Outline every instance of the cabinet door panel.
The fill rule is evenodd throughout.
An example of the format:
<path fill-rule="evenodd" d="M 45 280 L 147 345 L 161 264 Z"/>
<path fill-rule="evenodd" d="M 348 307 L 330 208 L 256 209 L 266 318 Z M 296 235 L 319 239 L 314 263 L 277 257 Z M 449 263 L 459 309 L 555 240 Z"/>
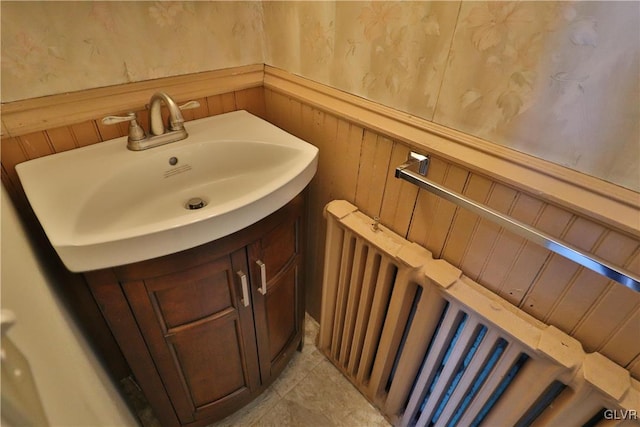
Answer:
<path fill-rule="evenodd" d="M 297 272 L 296 268 L 290 268 L 281 276 L 280 280 L 269 289 L 265 299 L 269 337 L 269 362 L 274 363 L 279 355 L 285 350 L 286 345 L 295 337 L 297 330 L 296 301 L 296 292 Z"/>
<path fill-rule="evenodd" d="M 198 320 L 206 317 L 232 306 L 232 290 L 228 276 L 229 266 L 225 264 L 226 259 L 222 259 L 185 271 L 152 279 L 144 280 L 148 290 L 152 290 L 156 302 L 167 329 Z"/>
<path fill-rule="evenodd" d="M 300 281 L 301 275 L 300 231 L 301 211 L 299 206 L 288 210 L 279 223 L 275 225 L 258 240 L 250 246 L 249 257 L 252 270 L 252 292 L 254 304 L 254 313 L 261 377 L 263 384 L 269 384 L 284 368 L 301 340 L 304 314 L 302 285 Z M 266 287 L 262 282 L 261 266 L 257 261 L 262 261 L 266 270 Z"/>
<path fill-rule="evenodd" d="M 266 274 L 267 282 L 271 281 L 276 275 L 282 272 L 289 263 L 293 260 L 297 253 L 297 231 L 295 222 L 286 222 L 265 235 L 261 240 L 261 244 L 262 260 L 268 268 Z"/>
<path fill-rule="evenodd" d="M 240 269 L 246 270 L 246 252 L 240 251 L 211 262 L 183 271 L 142 281 L 126 282 L 123 287 L 169 396 L 182 423 L 187 423 L 210 417 L 221 417 L 251 400 L 254 392 L 259 386 L 259 372 L 251 306 L 246 307 L 240 302 L 241 294 L 236 272 Z"/>
<path fill-rule="evenodd" d="M 249 382 L 242 365 L 242 356 L 243 350 L 240 345 L 242 338 L 235 316 L 230 314 L 226 316 L 201 323 L 168 337 L 174 354 L 176 365 L 180 371 L 193 400 L 194 407 L 199 408 L 217 401 L 227 396 L 247 392 Z"/>

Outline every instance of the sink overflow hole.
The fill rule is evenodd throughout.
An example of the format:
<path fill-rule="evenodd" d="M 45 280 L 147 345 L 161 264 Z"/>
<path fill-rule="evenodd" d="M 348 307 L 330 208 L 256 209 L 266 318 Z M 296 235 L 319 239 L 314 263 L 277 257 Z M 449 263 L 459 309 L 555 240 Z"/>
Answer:
<path fill-rule="evenodd" d="M 205 206 L 206 206 L 206 202 L 202 199 L 198 197 L 194 197 L 194 198 L 189 199 L 186 204 L 185 207 L 190 210 L 194 210 L 199 209 Z"/>
<path fill-rule="evenodd" d="M 178 162 L 178 158 L 176 157 L 171 157 L 169 160 L 169 164 L 173 166 L 177 164 Z"/>

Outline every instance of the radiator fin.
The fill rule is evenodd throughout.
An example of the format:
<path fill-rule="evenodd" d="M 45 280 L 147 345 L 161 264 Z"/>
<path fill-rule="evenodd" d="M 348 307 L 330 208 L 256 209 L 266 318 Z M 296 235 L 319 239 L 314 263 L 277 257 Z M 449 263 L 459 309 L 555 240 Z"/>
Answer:
<path fill-rule="evenodd" d="M 543 392 L 529 409 L 515 425 L 515 427 L 528 427 L 539 417 L 549 405 L 551 405 L 558 396 L 567 386 L 561 382 L 556 380 L 551 383 L 544 392 Z"/>
<path fill-rule="evenodd" d="M 457 425 L 460 419 L 470 405 L 471 401 L 475 398 L 491 372 L 498 362 L 508 344 L 506 340 L 501 338 L 497 339 L 486 358 L 483 365 L 464 395 L 449 422 L 448 426 L 453 426 Z"/>
<path fill-rule="evenodd" d="M 470 426 L 475 427 L 481 424 L 501 397 L 521 369 L 527 361 L 529 359 L 527 355 L 523 353 L 519 353 L 517 357 L 503 376 L 498 373 L 498 379 L 501 378 L 498 383 L 496 388 L 491 393 L 483 404 L 481 408 L 477 413 L 469 424 Z M 474 412 L 470 412 L 471 415 Z"/>

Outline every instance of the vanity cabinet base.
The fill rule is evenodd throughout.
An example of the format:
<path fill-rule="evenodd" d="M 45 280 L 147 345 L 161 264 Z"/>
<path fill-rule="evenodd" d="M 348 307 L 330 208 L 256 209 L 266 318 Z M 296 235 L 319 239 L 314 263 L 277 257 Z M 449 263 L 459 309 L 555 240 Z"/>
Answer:
<path fill-rule="evenodd" d="M 303 265 L 304 195 L 299 195 L 284 207 L 255 224 L 219 240 L 175 254 L 127 265 L 85 273 L 90 289 L 143 392 L 161 423 L 168 426 L 203 426 L 225 417 L 250 402 L 269 386 L 284 368 L 297 349 L 301 349 L 304 332 L 304 278 Z"/>

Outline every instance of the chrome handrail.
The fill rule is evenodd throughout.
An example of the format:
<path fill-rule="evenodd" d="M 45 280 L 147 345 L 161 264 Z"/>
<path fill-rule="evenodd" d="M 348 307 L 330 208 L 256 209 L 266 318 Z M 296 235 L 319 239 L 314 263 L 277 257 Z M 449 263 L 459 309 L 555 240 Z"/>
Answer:
<path fill-rule="evenodd" d="M 560 241 L 549 235 L 502 213 L 483 205 L 426 178 L 425 179 L 429 158 L 412 152 L 407 162 L 397 167 L 395 173 L 396 178 L 402 179 L 490 220 L 516 234 L 544 247 L 597 273 L 617 282 L 634 291 L 640 292 L 640 279 L 637 275 L 594 255 L 586 253 L 573 245 Z M 408 169 L 416 164 L 421 172 L 416 172 Z"/>

